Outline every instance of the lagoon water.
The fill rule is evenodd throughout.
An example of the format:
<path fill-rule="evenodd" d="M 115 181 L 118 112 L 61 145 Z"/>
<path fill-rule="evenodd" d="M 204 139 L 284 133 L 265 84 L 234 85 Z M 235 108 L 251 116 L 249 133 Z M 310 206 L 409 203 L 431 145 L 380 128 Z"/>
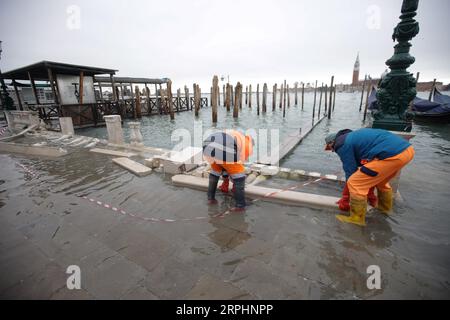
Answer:
<path fill-rule="evenodd" d="M 293 299 L 304 298 L 341 299 L 397 299 L 450 298 L 450 212 L 448 203 L 450 196 L 450 125 L 415 123 L 413 129 L 416 136 L 412 141 L 416 154 L 414 161 L 402 172 L 400 186 L 401 199 L 396 202 L 393 215 L 385 216 L 375 210 L 368 213 L 366 228 L 343 224 L 334 218 L 337 211 L 285 206 L 260 201 L 252 204 L 244 214 L 236 214 L 221 218 L 213 217 L 233 204 L 229 196 L 219 195 L 219 206 L 208 206 L 203 192 L 173 186 L 168 175 L 155 173 L 144 178 L 138 178 L 113 164 L 108 156 L 81 151 L 73 152 L 61 159 L 49 159 L 6 154 L 1 154 L 0 183 L 0 297 L 73 298 L 76 293 L 82 298 L 122 298 L 177 299 L 181 298 L 220 299 Z M 343 172 L 337 155 L 323 151 L 323 140 L 327 133 L 344 128 L 356 129 L 362 126 L 362 113 L 358 112 L 360 93 L 338 93 L 332 120 L 324 119 L 302 143 L 281 162 L 280 166 L 342 176 Z M 294 94 L 284 120 L 277 104 L 275 113 L 269 98 L 267 115 L 256 116 L 256 98 L 251 110 L 244 106 L 237 121 L 221 106 L 217 128 L 256 128 L 280 129 L 280 138 L 311 123 L 312 93 L 305 94 L 304 112 L 294 105 Z M 143 117 L 141 121 L 145 145 L 169 148 L 175 144 L 170 138 L 173 129 L 185 128 L 193 133 L 194 117 L 192 112 L 182 112 L 172 122 L 165 116 Z M 207 218 L 193 222 L 151 223 L 112 211 L 83 199 L 82 195 L 118 207 L 136 216 L 168 219 Z M 73 293 L 65 289 L 65 268 L 71 264 L 79 264 L 84 275 L 81 292 Z M 342 185 L 320 182 L 302 191 L 339 196 Z M 367 268 L 372 265 L 379 266 L 381 273 L 381 288 L 373 291 L 367 288 Z M 77 130 L 77 134 L 106 138 L 106 127 Z M 200 111 L 201 126 L 205 130 L 211 127 L 210 107 Z M 297 182 L 276 179 L 264 183 L 273 186 L 287 186 Z M 24 172 L 18 163 L 34 169 L 36 177 Z"/>

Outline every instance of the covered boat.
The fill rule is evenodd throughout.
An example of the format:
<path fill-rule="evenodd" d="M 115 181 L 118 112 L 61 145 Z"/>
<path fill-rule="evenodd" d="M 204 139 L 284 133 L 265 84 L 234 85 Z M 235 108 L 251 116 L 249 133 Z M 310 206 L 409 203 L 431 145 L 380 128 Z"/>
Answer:
<path fill-rule="evenodd" d="M 415 119 L 445 120 L 450 120 L 450 96 L 445 95 L 440 93 L 435 87 L 432 101 L 431 101 L 417 97 L 415 97 L 411 106 L 411 111 L 413 112 Z M 378 109 L 376 93 L 377 93 L 375 87 L 372 87 L 371 92 L 368 98 L 368 109 L 373 111 Z"/>
<path fill-rule="evenodd" d="M 450 96 L 445 95 L 441 93 L 436 89 L 434 89 L 433 99 L 430 101 L 426 99 L 422 99 L 417 97 L 413 100 L 412 109 L 416 118 L 431 119 L 450 119 Z"/>

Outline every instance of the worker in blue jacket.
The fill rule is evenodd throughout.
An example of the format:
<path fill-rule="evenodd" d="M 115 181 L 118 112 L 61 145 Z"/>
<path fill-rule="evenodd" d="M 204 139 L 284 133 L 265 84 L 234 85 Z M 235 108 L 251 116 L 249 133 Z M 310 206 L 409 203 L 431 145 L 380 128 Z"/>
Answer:
<path fill-rule="evenodd" d="M 336 216 L 340 221 L 365 226 L 365 218 L 367 207 L 367 196 L 371 188 L 376 187 L 378 196 L 378 209 L 386 214 L 392 209 L 393 199 L 392 189 L 389 182 L 401 169 L 413 159 L 414 155 L 414 149 L 406 140 L 388 131 L 380 129 L 363 128 L 355 131 L 347 129 L 334 133 L 329 134 L 325 139 L 326 145 L 326 150 L 330 150 L 336 152 L 342 161 L 348 188 L 350 195 L 350 216 L 340 215 Z"/>

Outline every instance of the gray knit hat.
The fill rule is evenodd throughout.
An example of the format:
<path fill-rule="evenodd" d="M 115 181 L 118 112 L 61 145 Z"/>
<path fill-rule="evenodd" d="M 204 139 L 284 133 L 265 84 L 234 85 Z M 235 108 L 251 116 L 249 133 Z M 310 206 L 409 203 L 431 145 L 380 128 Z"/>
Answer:
<path fill-rule="evenodd" d="M 325 139 L 326 144 L 329 144 L 334 142 L 336 138 L 337 133 L 331 133 L 327 135 Z"/>

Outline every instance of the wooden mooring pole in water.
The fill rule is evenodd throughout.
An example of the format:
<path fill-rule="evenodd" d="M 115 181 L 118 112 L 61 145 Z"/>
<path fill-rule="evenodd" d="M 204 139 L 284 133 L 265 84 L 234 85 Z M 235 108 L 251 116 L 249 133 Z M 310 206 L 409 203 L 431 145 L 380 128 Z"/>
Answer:
<path fill-rule="evenodd" d="M 235 94 L 234 90 L 233 85 L 230 85 L 230 102 L 233 107 L 234 105 L 234 98 Z"/>
<path fill-rule="evenodd" d="M 250 83 L 249 87 L 249 91 L 248 102 L 248 107 L 251 108 L 252 104 L 252 86 Z"/>
<path fill-rule="evenodd" d="M 141 118 L 142 116 L 141 110 L 140 95 L 140 91 L 138 86 L 136 84 L 135 89 L 136 105 L 135 103 L 136 114 L 137 118 Z"/>
<path fill-rule="evenodd" d="M 178 113 L 180 110 L 181 104 L 180 100 L 181 102 L 181 89 L 178 88 L 177 91 L 176 105 L 176 109 Z"/>
<path fill-rule="evenodd" d="M 286 104 L 286 97 L 287 99 L 286 94 L 286 89 L 287 87 L 286 80 L 284 80 L 284 92 L 283 101 L 284 109 L 282 110 L 285 110 Z"/>
<path fill-rule="evenodd" d="M 336 85 L 334 85 L 333 92 L 333 104 L 332 108 L 333 112 L 334 112 L 336 97 Z M 331 106 L 330 107 L 331 109 Z"/>
<path fill-rule="evenodd" d="M 223 105 L 226 106 L 226 87 L 224 83 L 223 88 Z"/>
<path fill-rule="evenodd" d="M 171 120 L 174 120 L 175 117 L 174 116 L 173 104 L 172 93 L 172 87 L 171 89 L 172 82 L 170 79 L 167 83 L 167 93 L 168 105 L 170 117 Z"/>
<path fill-rule="evenodd" d="M 298 106 L 298 82 L 295 82 L 295 106 Z"/>
<path fill-rule="evenodd" d="M 211 107 L 212 107 L 212 103 L 213 93 L 213 87 L 210 87 L 210 101 L 209 102 Z"/>
<path fill-rule="evenodd" d="M 324 86 L 323 88 L 323 82 L 319 90 L 320 92 L 319 100 L 318 113 L 318 119 L 320 119 L 321 108 L 322 100 L 323 90 Z"/>
<path fill-rule="evenodd" d="M 433 96 L 436 85 L 436 77 L 433 81 L 433 82 L 430 92 L 428 100 L 431 101 L 432 97 Z"/>
<path fill-rule="evenodd" d="M 324 88 L 325 93 L 324 100 L 324 115 L 327 115 L 327 107 L 328 107 L 327 103 L 328 99 L 327 100 L 328 92 L 328 86 L 329 85 L 325 84 L 325 90 Z M 330 90 L 330 94 L 332 94 L 332 90 Z"/>
<path fill-rule="evenodd" d="M 243 102 L 243 86 L 244 85 L 240 84 L 239 93 L 239 109 L 242 110 Z"/>
<path fill-rule="evenodd" d="M 216 96 L 217 100 L 217 105 L 220 106 L 220 87 L 221 86 L 217 85 L 217 92 Z"/>
<path fill-rule="evenodd" d="M 362 89 L 361 95 L 361 99 L 359 109 L 360 112 L 362 109 L 363 99 L 365 87 L 367 79 L 367 75 L 365 75 L 365 76 Z"/>
<path fill-rule="evenodd" d="M 331 115 L 332 107 L 331 109 L 332 100 L 332 96 L 330 92 L 329 102 L 329 106 L 330 106 L 328 109 L 328 119 L 331 119 Z M 330 88 L 333 88 L 334 82 L 334 74 L 331 78 L 331 81 Z"/>
<path fill-rule="evenodd" d="M 267 92 L 268 90 L 267 83 L 264 83 L 263 88 L 263 97 L 262 108 L 262 112 L 265 113 L 267 112 Z"/>
<path fill-rule="evenodd" d="M 363 121 L 365 122 L 367 114 L 368 107 L 369 101 L 368 101 L 370 93 L 372 89 L 372 81 L 370 78 L 368 81 L 368 85 L 367 89 L 366 98 L 365 108 L 364 110 Z"/>
<path fill-rule="evenodd" d="M 200 105 L 201 101 L 201 93 L 200 88 L 198 84 L 195 84 L 194 87 L 195 92 L 194 93 L 194 101 L 195 115 L 196 117 L 199 116 Z"/>
<path fill-rule="evenodd" d="M 147 109 L 147 113 L 150 114 L 151 107 L 150 106 L 150 90 L 147 85 L 146 83 L 145 85 L 145 89 L 146 101 Z"/>
<path fill-rule="evenodd" d="M 275 111 L 276 107 L 276 98 L 277 84 L 275 83 L 273 87 L 272 107 L 272 111 Z"/>
<path fill-rule="evenodd" d="M 315 114 L 316 98 L 317 92 L 317 81 L 318 83 L 317 79 L 315 82 L 314 95 L 313 111 L 312 119 L 313 118 L 314 120 Z"/>
<path fill-rule="evenodd" d="M 302 112 L 304 109 L 304 92 L 305 86 L 303 82 L 302 83 Z"/>
<path fill-rule="evenodd" d="M 256 96 L 257 104 L 257 115 L 261 114 L 260 113 L 260 105 L 259 90 L 259 82 L 257 85 L 257 92 L 256 90 L 257 98 Z"/>
<path fill-rule="evenodd" d="M 288 106 L 290 109 L 290 94 L 289 85 L 287 85 L 287 90 L 286 88 L 287 96 Z"/>
<path fill-rule="evenodd" d="M 215 75 L 213 78 L 213 83 L 211 93 L 212 113 L 212 121 L 213 123 L 217 123 L 217 111 L 218 103 L 217 96 L 219 95 L 218 92 L 219 87 L 218 86 L 218 77 Z"/>
<path fill-rule="evenodd" d="M 238 82 L 235 88 L 234 94 L 234 98 L 235 100 L 233 106 L 233 118 L 238 118 L 239 110 L 239 95 L 241 88 L 241 84 Z"/>
<path fill-rule="evenodd" d="M 281 84 L 280 89 L 280 97 L 279 108 L 282 109 L 283 93 L 283 84 Z"/>
<path fill-rule="evenodd" d="M 230 111 L 230 101 L 231 97 L 230 88 L 230 84 L 227 83 L 226 86 L 226 93 L 225 102 L 226 110 L 229 111 Z"/>
<path fill-rule="evenodd" d="M 186 101 L 186 104 L 187 110 L 192 110 L 192 106 L 191 108 L 190 105 L 189 90 L 187 86 L 185 84 L 184 89 Z"/>
<path fill-rule="evenodd" d="M 245 104 L 247 107 L 248 103 L 248 86 L 246 86 L 245 97 Z"/>

